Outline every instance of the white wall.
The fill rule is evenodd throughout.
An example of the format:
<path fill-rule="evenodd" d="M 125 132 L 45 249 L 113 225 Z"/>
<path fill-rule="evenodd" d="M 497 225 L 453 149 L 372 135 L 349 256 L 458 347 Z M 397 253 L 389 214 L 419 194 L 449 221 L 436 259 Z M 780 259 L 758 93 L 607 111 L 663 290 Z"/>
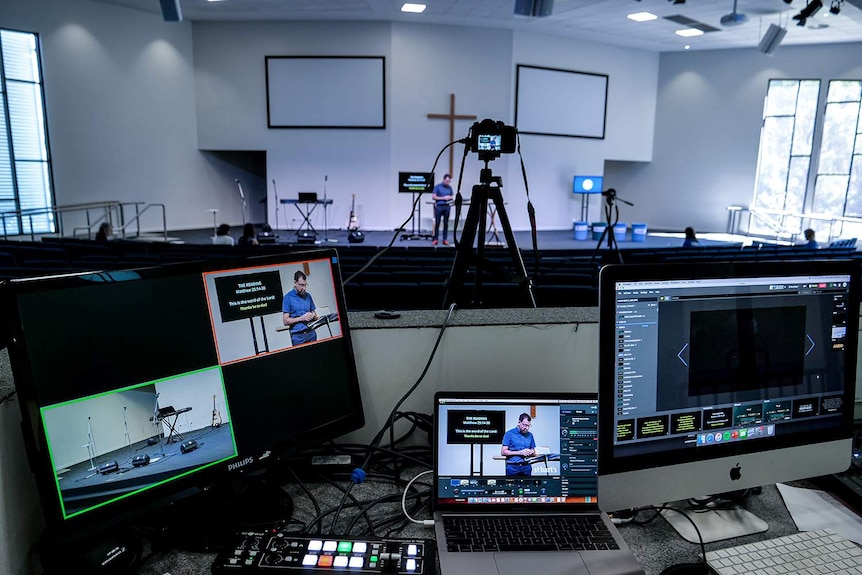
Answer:
<path fill-rule="evenodd" d="M 825 93 L 828 79 L 862 79 L 862 43 L 826 46 L 781 46 L 771 57 L 751 49 L 662 54 L 658 86 L 654 156 L 650 164 L 614 164 L 606 183 L 616 188 L 620 196 L 635 204 L 634 208 L 621 206 L 621 219 L 632 213 L 655 228 L 680 230 L 689 225 L 700 231 L 725 231 L 727 219 L 726 206 L 731 204 L 750 205 L 754 188 L 757 157 L 764 100 L 769 79 L 823 79 L 821 90 Z"/>

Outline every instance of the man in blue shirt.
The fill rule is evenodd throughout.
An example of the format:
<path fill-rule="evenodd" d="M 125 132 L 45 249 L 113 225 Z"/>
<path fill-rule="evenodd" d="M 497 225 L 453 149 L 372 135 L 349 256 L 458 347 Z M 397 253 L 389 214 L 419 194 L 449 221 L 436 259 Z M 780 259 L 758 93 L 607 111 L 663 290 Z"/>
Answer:
<path fill-rule="evenodd" d="M 447 239 L 448 233 L 448 221 L 450 213 L 450 203 L 453 198 L 453 192 L 450 184 L 451 178 L 450 174 L 445 174 L 442 182 L 438 184 L 433 188 L 432 195 L 432 200 L 434 200 L 434 238 L 431 245 L 437 245 L 438 241 L 440 224 L 442 223 L 443 227 L 442 239 L 444 245 L 450 245 Z"/>
<path fill-rule="evenodd" d="M 526 463 L 527 458 L 534 456 L 536 452 L 536 445 L 533 435 L 530 431 L 531 425 L 531 416 L 523 412 L 519 417 L 519 422 L 516 427 L 506 432 L 504 436 L 500 454 L 506 458 L 506 476 L 532 476 L 532 466 Z"/>
<path fill-rule="evenodd" d="M 297 271 L 294 275 L 294 289 L 285 294 L 282 307 L 283 315 L 283 324 L 290 327 L 292 346 L 317 341 L 316 331 L 307 329 L 307 323 L 318 318 L 315 305 L 311 294 L 307 292 L 307 276 L 301 271 Z"/>

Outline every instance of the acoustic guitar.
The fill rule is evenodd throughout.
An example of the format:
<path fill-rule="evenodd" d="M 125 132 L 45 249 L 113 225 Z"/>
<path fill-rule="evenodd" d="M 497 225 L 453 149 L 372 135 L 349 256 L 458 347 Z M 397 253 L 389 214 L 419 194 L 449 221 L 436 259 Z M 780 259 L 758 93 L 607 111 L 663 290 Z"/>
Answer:
<path fill-rule="evenodd" d="M 348 220 L 347 227 L 348 231 L 354 231 L 358 230 L 360 226 L 358 218 L 355 212 L 355 194 L 352 194 L 352 201 L 350 215 Z"/>
<path fill-rule="evenodd" d="M 222 423 L 222 418 L 220 413 L 216 407 L 216 395 L 213 395 L 213 403 L 212 422 L 211 427 L 219 427 Z"/>

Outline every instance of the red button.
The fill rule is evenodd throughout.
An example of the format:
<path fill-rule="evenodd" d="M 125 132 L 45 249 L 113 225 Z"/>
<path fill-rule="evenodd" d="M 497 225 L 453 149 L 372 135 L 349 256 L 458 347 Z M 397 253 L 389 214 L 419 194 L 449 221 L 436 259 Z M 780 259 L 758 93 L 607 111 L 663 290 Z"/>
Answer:
<path fill-rule="evenodd" d="M 320 557 L 318 562 L 318 566 L 323 567 L 328 567 L 332 566 L 333 558 L 334 557 L 330 556 L 326 555 L 327 556 L 322 556 Z"/>

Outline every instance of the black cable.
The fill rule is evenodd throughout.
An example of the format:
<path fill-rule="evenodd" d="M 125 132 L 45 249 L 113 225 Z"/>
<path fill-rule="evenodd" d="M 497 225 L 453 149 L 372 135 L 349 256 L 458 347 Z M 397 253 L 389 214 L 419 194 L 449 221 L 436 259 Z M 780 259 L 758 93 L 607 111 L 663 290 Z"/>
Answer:
<path fill-rule="evenodd" d="M 395 231 L 394 235 L 387 245 L 373 256 L 358 270 L 352 274 L 346 279 L 342 281 L 342 286 L 345 286 L 371 266 L 371 264 L 388 251 L 394 244 L 400 232 L 405 229 L 408 222 L 414 217 L 414 213 L 417 205 L 421 200 L 422 195 L 431 187 L 426 181 L 426 185 L 422 192 L 420 192 L 414 200 L 411 209 L 411 216 L 404 221 Z M 443 147 L 438 154 L 431 169 L 431 173 L 434 173 L 438 162 L 444 151 L 454 144 L 461 142 L 461 140 L 456 140 Z"/>
<path fill-rule="evenodd" d="M 296 473 L 292 466 L 288 465 L 285 467 L 289 473 L 297 484 L 305 493 L 313 505 L 316 515 L 320 517 L 321 509 L 316 497 Z"/>

